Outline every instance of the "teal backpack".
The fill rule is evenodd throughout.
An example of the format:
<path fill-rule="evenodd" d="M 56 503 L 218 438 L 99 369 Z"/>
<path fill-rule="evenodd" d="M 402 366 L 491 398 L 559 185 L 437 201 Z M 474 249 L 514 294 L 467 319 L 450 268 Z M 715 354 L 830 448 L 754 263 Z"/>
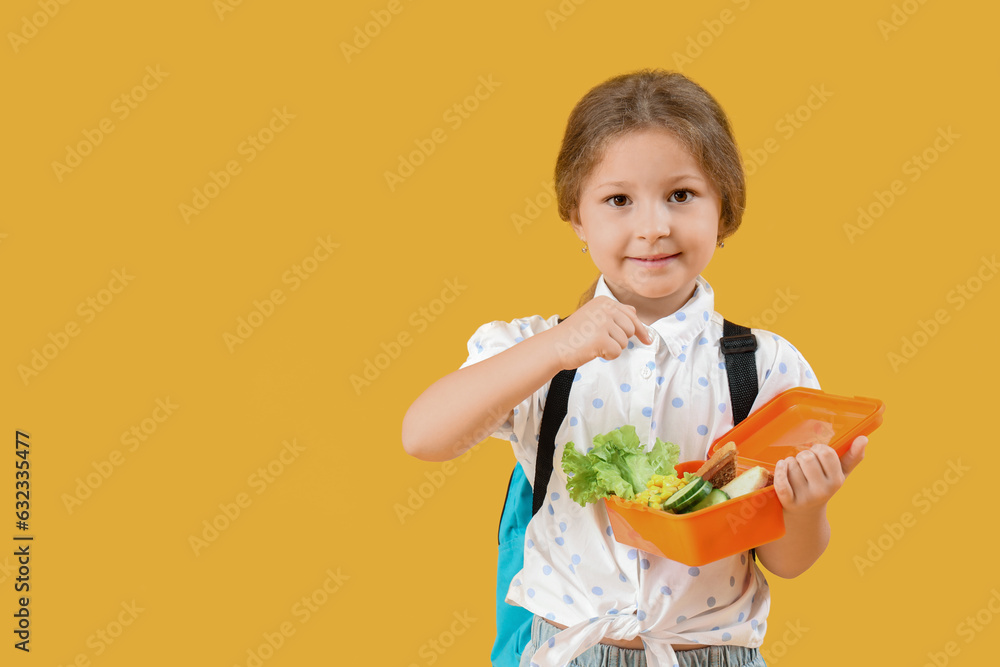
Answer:
<path fill-rule="evenodd" d="M 541 421 L 534 483 L 530 484 L 520 464 L 516 464 L 511 475 L 498 529 L 498 559 L 496 597 L 496 619 L 497 635 L 491 654 L 492 667 L 518 667 L 523 649 L 529 644 L 533 614 L 524 608 L 506 603 L 506 595 L 513 577 L 523 568 L 524 541 L 527 525 L 543 503 L 553 464 L 555 436 L 566 414 L 569 394 L 577 369 L 559 371 L 553 378 L 548 391 Z M 719 340 L 724 354 L 734 416 L 734 425 L 740 423 L 749 413 L 758 391 L 755 357 L 757 342 L 750 329 L 724 320 L 723 337 Z"/>

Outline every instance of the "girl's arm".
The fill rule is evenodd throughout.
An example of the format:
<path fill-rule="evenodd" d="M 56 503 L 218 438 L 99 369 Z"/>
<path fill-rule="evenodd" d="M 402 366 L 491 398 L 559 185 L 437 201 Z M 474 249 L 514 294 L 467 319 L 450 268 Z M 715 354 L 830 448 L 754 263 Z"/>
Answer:
<path fill-rule="evenodd" d="M 599 296 L 585 304 L 555 327 L 528 337 L 498 354 L 455 371 L 434 383 L 416 399 L 405 415 L 402 427 L 403 446 L 407 453 L 424 460 L 441 461 L 453 459 L 490 435 L 512 415 L 512 409 L 547 383 L 559 370 L 576 368 L 598 357 L 610 360 L 620 356 L 630 337 L 635 336 L 644 344 L 652 344 L 653 338 L 639 318 L 634 307 L 620 303 L 606 296 Z"/>
<path fill-rule="evenodd" d="M 774 485 L 779 499 L 782 504 L 786 533 L 782 538 L 758 547 L 756 552 L 762 564 L 771 572 L 784 578 L 793 578 L 806 571 L 826 549 L 830 535 L 830 527 L 826 517 L 826 507 L 829 500 L 842 486 L 847 476 L 862 460 L 868 439 L 864 436 L 859 436 L 841 460 L 835 450 L 826 445 L 817 445 L 792 457 L 779 461 L 775 468 Z"/>
<path fill-rule="evenodd" d="M 513 419 L 512 409 L 530 396 L 562 369 L 558 355 L 553 352 L 552 337 L 556 329 L 550 329 L 528 337 L 498 354 L 453 372 L 434 383 L 417 398 L 407 411 L 402 423 L 402 440 L 405 451 L 416 458 L 428 461 L 446 461 L 457 457 L 491 434 L 508 419 Z"/>

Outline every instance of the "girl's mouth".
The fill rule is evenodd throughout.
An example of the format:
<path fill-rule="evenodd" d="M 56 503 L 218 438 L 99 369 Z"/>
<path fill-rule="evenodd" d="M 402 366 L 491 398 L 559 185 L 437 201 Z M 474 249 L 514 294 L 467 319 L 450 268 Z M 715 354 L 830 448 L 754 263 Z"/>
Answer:
<path fill-rule="evenodd" d="M 629 257 L 628 259 L 643 267 L 652 268 L 665 266 L 675 260 L 680 253 L 678 253 L 671 255 L 667 255 L 663 254 L 659 255 L 654 255 L 647 258 L 639 257 Z"/>

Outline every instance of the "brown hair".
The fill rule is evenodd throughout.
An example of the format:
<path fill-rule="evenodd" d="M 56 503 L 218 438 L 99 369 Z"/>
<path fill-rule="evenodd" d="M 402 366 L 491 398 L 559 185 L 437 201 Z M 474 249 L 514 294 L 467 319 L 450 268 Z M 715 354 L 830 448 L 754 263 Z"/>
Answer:
<path fill-rule="evenodd" d="M 722 240 L 733 234 L 740 225 L 746 202 L 746 185 L 742 161 L 729 120 L 716 100 L 703 88 L 680 73 L 657 69 L 645 69 L 613 77 L 594 87 L 579 101 L 570 114 L 555 169 L 555 185 L 560 218 L 567 221 L 578 206 L 581 186 L 600 161 L 608 145 L 617 138 L 634 131 L 655 128 L 668 130 L 684 145 L 721 194 L 721 205 L 718 239 Z M 596 278 L 588 292 L 581 297 L 580 306 L 593 298 L 597 283 Z"/>

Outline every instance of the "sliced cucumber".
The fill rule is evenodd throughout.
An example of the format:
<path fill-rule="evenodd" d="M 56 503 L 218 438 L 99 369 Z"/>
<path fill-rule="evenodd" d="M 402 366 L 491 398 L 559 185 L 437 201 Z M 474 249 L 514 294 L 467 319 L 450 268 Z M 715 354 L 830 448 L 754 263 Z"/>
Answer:
<path fill-rule="evenodd" d="M 700 510 L 726 501 L 730 499 L 729 495 L 720 489 L 716 488 L 711 490 L 711 492 L 700 502 L 687 511 L 692 512 Z"/>
<path fill-rule="evenodd" d="M 683 513 L 689 508 L 704 500 L 711 492 L 713 488 L 711 484 L 700 477 L 692 477 L 684 487 L 673 494 L 663 504 L 663 510 L 670 511 L 676 513 Z"/>

